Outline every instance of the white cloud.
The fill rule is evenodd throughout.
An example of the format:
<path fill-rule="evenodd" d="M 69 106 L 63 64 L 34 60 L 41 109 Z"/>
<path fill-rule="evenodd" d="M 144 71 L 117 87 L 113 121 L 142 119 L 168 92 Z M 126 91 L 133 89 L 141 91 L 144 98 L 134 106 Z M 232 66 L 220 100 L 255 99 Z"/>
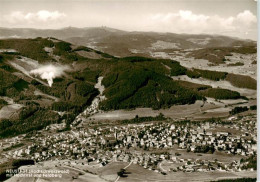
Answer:
<path fill-rule="evenodd" d="M 213 34 L 227 34 L 232 32 L 233 35 L 236 31 L 244 34 L 247 32 L 253 31 L 256 29 L 257 19 L 253 13 L 248 10 L 242 11 L 244 12 L 239 13 L 235 16 L 223 17 L 219 15 L 215 15 L 211 16 L 202 14 L 196 14 L 191 11 L 187 10 L 181 10 L 176 13 L 156 14 L 150 15 L 147 21 L 149 25 L 146 27 L 152 28 L 156 31 L 170 32 L 181 33 L 191 33 L 198 34 L 202 33 Z"/>
<path fill-rule="evenodd" d="M 250 26 L 255 23 L 257 23 L 257 19 L 255 15 L 252 14 L 249 10 L 245 10 L 244 12 L 238 14 L 236 18 L 237 21 L 242 23 L 248 26 Z"/>
<path fill-rule="evenodd" d="M 225 16 L 220 13 L 214 14 L 195 13 L 190 10 L 184 10 L 186 9 L 173 12 L 165 13 L 165 11 L 158 10 L 159 13 L 142 12 L 141 14 L 132 14 L 127 12 L 122 16 L 118 16 L 117 12 L 110 14 L 107 12 L 96 12 L 95 10 L 91 11 L 66 12 L 66 14 L 60 11 L 53 11 L 43 10 L 31 12 L 16 11 L 5 15 L 0 19 L 0 26 L 5 27 L 19 27 L 42 28 L 60 28 L 68 26 L 83 27 L 92 27 L 103 26 L 103 25 L 114 28 L 132 31 L 144 31 L 165 32 L 182 33 L 199 34 L 203 33 L 210 34 L 219 34 L 238 37 L 256 39 L 257 33 L 257 17 L 250 10 L 246 10 L 239 13 L 228 16 Z"/>
<path fill-rule="evenodd" d="M 44 10 L 40 10 L 42 11 L 37 12 L 37 16 L 40 20 L 44 21 L 51 20 L 56 20 L 62 18 L 64 18 L 66 15 L 64 13 L 60 13 L 57 11 L 51 12 Z"/>
<path fill-rule="evenodd" d="M 13 24 L 17 23 L 22 24 L 29 24 L 38 23 L 51 22 L 55 22 L 62 19 L 66 17 L 66 14 L 62 13 L 61 13 L 58 11 L 53 11 L 53 12 L 45 10 L 41 10 L 37 12 L 29 12 L 25 13 L 20 11 L 15 11 L 8 15 L 4 16 L 4 17 L 9 23 Z"/>

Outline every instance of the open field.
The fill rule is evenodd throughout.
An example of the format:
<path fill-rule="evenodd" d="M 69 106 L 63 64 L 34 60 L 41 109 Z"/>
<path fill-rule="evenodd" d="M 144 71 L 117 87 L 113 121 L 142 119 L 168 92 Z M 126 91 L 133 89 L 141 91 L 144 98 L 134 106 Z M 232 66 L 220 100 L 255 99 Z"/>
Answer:
<path fill-rule="evenodd" d="M 116 120 L 131 119 L 138 115 L 139 117 L 156 116 L 160 113 L 164 114 L 167 117 L 174 119 L 205 119 L 215 117 L 225 117 L 229 116 L 229 111 L 236 106 L 247 106 L 256 105 L 256 100 L 250 100 L 246 101 L 242 99 L 234 100 L 223 100 L 217 101 L 213 99 L 208 98 L 204 105 L 202 101 L 197 101 L 193 104 L 185 105 L 179 105 L 173 106 L 168 109 L 153 110 L 150 108 L 139 108 L 132 110 L 118 110 L 105 112 L 101 112 L 93 115 L 88 119 L 95 120 Z"/>
<path fill-rule="evenodd" d="M 23 106 L 23 105 L 15 103 L 14 103 L 13 99 L 6 97 L 1 97 L 0 95 L 0 98 L 6 101 L 8 105 L 6 105 L 1 108 L 0 109 L 0 119 L 11 118 L 15 118 L 16 116 L 17 111 L 21 109 Z"/>
<path fill-rule="evenodd" d="M 163 176 L 161 176 L 163 175 L 156 172 L 147 170 L 137 165 L 131 165 L 128 169 L 127 171 L 131 173 L 125 178 L 120 178 L 119 182 L 120 181 L 129 182 L 137 181 L 135 182 L 148 182 L 152 181 L 161 182 L 188 181 L 197 181 L 199 182 L 204 181 L 208 181 L 220 179 L 233 178 L 238 178 L 251 176 L 252 177 L 256 177 L 256 175 L 253 171 L 252 173 L 248 172 L 235 172 L 231 173 L 221 172 L 215 172 L 195 173 L 189 173 L 179 172 L 173 173 Z"/>
<path fill-rule="evenodd" d="M 60 162 L 54 161 L 47 161 L 43 163 L 30 166 L 24 166 L 19 169 L 36 170 L 67 170 L 70 172 L 67 174 L 63 174 L 59 177 L 19 177 L 13 177 L 7 180 L 7 182 L 22 182 L 45 181 L 51 181 L 55 182 L 62 181 L 73 181 L 78 182 L 82 181 L 89 182 L 104 182 L 115 181 L 117 177 L 117 172 L 129 164 L 124 162 L 114 162 L 104 167 L 99 168 L 98 174 L 92 174 L 85 171 L 84 168 L 76 167 L 72 163 L 70 166 L 64 165 L 59 166 Z M 154 181 L 158 182 L 187 181 L 209 181 L 214 180 L 238 178 L 249 177 L 253 178 L 256 177 L 256 173 L 247 171 L 245 172 L 199 172 L 188 173 L 180 172 L 171 173 L 164 175 L 154 171 L 146 169 L 140 166 L 135 164 L 131 164 L 127 169 L 128 177 L 121 177 L 118 181 L 132 182 L 134 181 L 141 182 L 148 181 L 146 182 Z M 162 167 L 165 168 L 165 166 Z"/>
<path fill-rule="evenodd" d="M 24 107 L 20 104 L 11 104 L 13 105 L 8 105 L 3 107 L 0 111 L 0 119 L 9 118 L 10 118 L 14 117 L 15 113 L 21 108 Z"/>
<path fill-rule="evenodd" d="M 256 93 L 257 91 L 255 90 L 243 88 L 239 88 L 234 86 L 229 82 L 224 80 L 218 81 L 209 80 L 204 78 L 191 78 L 186 75 L 180 75 L 182 76 L 177 76 L 171 77 L 175 80 L 179 80 L 186 81 L 193 83 L 207 85 L 213 86 L 211 87 L 215 88 L 219 88 L 228 89 L 230 90 L 239 92 L 242 96 L 245 96 L 249 98 L 253 98 L 255 99 L 257 94 Z"/>
<path fill-rule="evenodd" d="M 209 61 L 205 59 L 196 59 L 186 55 L 195 50 L 191 50 L 179 51 L 175 51 L 171 53 L 161 52 L 151 52 L 151 56 L 153 57 L 160 58 L 170 59 L 178 61 L 183 66 L 187 68 L 194 68 L 208 70 L 215 71 L 219 71 L 249 76 L 255 79 L 257 78 L 256 67 L 256 65 L 251 63 L 256 60 L 256 54 L 246 54 L 232 53 L 232 56 L 226 56 L 227 61 L 225 63 L 217 65 L 211 65 Z M 243 63 L 243 65 L 241 66 L 231 66 L 228 64 L 233 64 L 239 62 Z"/>
<path fill-rule="evenodd" d="M 129 177 L 122 177 L 117 181 L 124 181 L 129 182 L 138 181 L 142 182 L 147 181 L 147 182 L 154 181 L 159 182 L 186 181 L 208 181 L 220 179 L 231 178 L 252 177 L 256 177 L 256 173 L 254 172 L 215 172 L 191 173 L 177 172 L 166 175 L 165 176 L 157 172 L 150 170 L 145 169 L 136 164 L 132 164 L 127 168 L 128 176 Z M 102 176 L 104 179 L 111 180 L 111 174 L 113 177 L 113 173 L 119 171 L 122 167 L 128 165 L 125 163 L 122 164 L 118 163 L 112 163 L 109 167 L 111 168 L 103 168 L 102 172 Z"/>

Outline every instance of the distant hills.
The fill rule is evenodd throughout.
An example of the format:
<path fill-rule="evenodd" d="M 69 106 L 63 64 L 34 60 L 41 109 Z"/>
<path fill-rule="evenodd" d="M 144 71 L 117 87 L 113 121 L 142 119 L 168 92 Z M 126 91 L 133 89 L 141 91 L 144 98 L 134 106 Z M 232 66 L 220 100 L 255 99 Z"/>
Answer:
<path fill-rule="evenodd" d="M 121 57 L 134 55 L 149 56 L 149 52 L 160 51 L 164 51 L 184 49 L 195 49 L 200 48 L 221 47 L 248 46 L 256 45 L 255 41 L 241 39 L 217 35 L 197 35 L 183 34 L 167 33 L 145 32 L 129 32 L 106 27 L 82 28 L 67 27 L 62 29 L 44 29 L 18 28 L 0 28 L 0 39 L 9 38 L 25 38 L 48 37 L 54 37 L 71 43 L 77 45 L 81 45 L 91 47 L 115 56 Z"/>

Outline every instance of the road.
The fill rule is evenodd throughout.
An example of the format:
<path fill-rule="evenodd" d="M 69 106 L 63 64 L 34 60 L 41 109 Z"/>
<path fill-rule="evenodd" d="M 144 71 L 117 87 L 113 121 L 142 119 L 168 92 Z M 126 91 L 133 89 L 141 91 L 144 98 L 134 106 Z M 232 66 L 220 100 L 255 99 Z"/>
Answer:
<path fill-rule="evenodd" d="M 123 168 L 123 169 L 127 169 L 133 162 L 132 160 L 128 165 Z M 120 179 L 120 176 L 118 176 L 115 181 L 116 182 Z"/>

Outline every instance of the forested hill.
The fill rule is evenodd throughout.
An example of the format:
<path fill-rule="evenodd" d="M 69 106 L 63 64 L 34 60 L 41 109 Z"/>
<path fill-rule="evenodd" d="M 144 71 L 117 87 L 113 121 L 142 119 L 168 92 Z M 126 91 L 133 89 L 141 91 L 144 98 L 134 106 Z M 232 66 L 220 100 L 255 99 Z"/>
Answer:
<path fill-rule="evenodd" d="M 65 118 L 68 123 L 79 113 L 83 111 L 91 102 L 96 95 L 98 95 L 98 91 L 94 86 L 100 76 L 104 77 L 102 83 L 105 87 L 104 95 L 108 98 L 99 104 L 102 110 L 129 109 L 139 107 L 149 107 L 154 109 L 167 108 L 179 104 L 191 104 L 198 100 L 204 100 L 208 97 L 219 99 L 235 99 L 242 98 L 238 92 L 219 88 L 212 88 L 211 86 L 192 83 L 179 80 L 173 80 L 171 76 L 186 75 L 192 78 L 202 77 L 206 79 L 215 80 L 228 80 L 231 84 L 238 85 L 238 87 L 256 89 L 256 81 L 250 78 L 244 76 L 219 72 L 195 69 L 188 69 L 180 65 L 178 61 L 163 59 L 159 59 L 140 57 L 127 57 L 119 58 L 91 48 L 82 46 L 76 46 L 66 42 L 53 38 L 37 38 L 33 39 L 12 39 L 0 40 L 0 107 L 5 107 L 8 103 L 6 98 L 14 99 L 12 100 L 20 106 L 16 113 L 6 120 L 0 122 L 0 137 L 15 135 L 28 132 L 36 129 L 40 129 L 51 123 L 60 122 Z M 47 83 L 46 78 L 40 74 L 31 74 L 33 69 L 35 73 L 46 66 L 50 66 L 58 76 L 54 79 L 51 88 Z M 248 80 L 247 84 L 242 84 L 238 81 L 241 78 Z M 64 115 L 59 114 L 57 111 L 65 111 Z"/>
<path fill-rule="evenodd" d="M 18 52 L 12 53 L 5 52 L 1 54 L 2 62 L 1 68 L 4 75 L 10 74 L 10 77 L 17 77 L 16 72 L 22 72 L 9 63 L 16 62 L 19 66 L 19 61 L 24 57 L 37 61 L 41 64 L 45 64 L 49 63 L 63 65 L 67 65 L 71 68 L 67 75 L 56 79 L 52 87 L 48 87 L 39 83 L 38 81 L 32 78 L 25 80 L 28 85 L 35 87 L 45 93 L 62 99 L 62 106 L 72 106 L 74 101 L 71 98 L 79 99 L 73 95 L 86 95 L 86 93 L 79 93 L 85 87 L 89 90 L 93 90 L 91 88 L 99 76 L 104 76 L 103 83 L 105 87 L 105 94 L 108 99 L 102 103 L 102 108 L 106 110 L 131 108 L 140 107 L 150 107 L 158 109 L 164 107 L 169 107 L 175 104 L 181 104 L 194 103 L 196 99 L 201 99 L 205 96 L 209 96 L 217 98 L 238 98 L 240 94 L 226 90 L 227 95 L 223 94 L 223 90 L 219 89 L 214 89 L 215 95 L 209 94 L 212 89 L 210 86 L 189 84 L 193 86 L 191 88 L 188 84 L 181 81 L 172 80 L 170 76 L 187 75 L 192 78 L 197 77 L 202 77 L 213 80 L 224 80 L 228 74 L 219 72 L 199 70 L 197 69 L 193 70 L 187 69 L 175 61 L 171 60 L 140 57 L 133 57 L 117 58 L 99 51 L 89 48 L 81 46 L 74 46 L 68 43 L 54 39 L 46 39 L 39 38 L 35 39 L 13 39 L 0 41 L 0 49 L 13 49 Z M 2 87 L 2 93 L 11 93 L 6 91 L 10 87 Z M 67 99 L 68 92 L 70 93 L 70 100 Z M 25 66 L 24 70 L 31 68 Z M 74 87 L 78 90 L 72 91 Z M 46 52 L 47 48 L 52 49 Z M 55 106 L 60 105 L 55 102 Z"/>

